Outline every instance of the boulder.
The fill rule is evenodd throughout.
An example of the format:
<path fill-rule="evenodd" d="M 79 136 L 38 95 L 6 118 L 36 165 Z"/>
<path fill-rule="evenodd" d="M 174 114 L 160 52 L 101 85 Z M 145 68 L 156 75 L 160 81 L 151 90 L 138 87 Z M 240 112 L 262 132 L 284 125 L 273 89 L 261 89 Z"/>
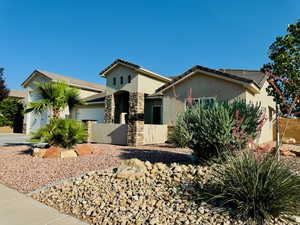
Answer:
<path fill-rule="evenodd" d="M 61 158 L 72 158 L 77 157 L 77 155 L 75 151 L 73 150 L 63 150 L 65 151 L 61 151 Z"/>
<path fill-rule="evenodd" d="M 117 178 L 128 179 L 135 179 L 139 178 L 144 177 L 147 170 L 146 166 L 145 165 L 141 160 L 134 158 L 135 159 L 130 159 L 123 162 L 117 169 L 116 176 Z"/>
<path fill-rule="evenodd" d="M 282 143 L 285 144 L 296 144 L 296 142 L 295 138 L 289 137 L 283 137 L 282 139 Z"/>
<path fill-rule="evenodd" d="M 59 147 L 57 146 L 51 146 L 50 148 L 46 149 L 46 151 L 44 155 L 43 154 L 43 158 L 60 158 L 60 153 L 61 151 Z"/>
<path fill-rule="evenodd" d="M 75 149 L 75 150 L 78 155 L 79 156 L 84 155 L 88 155 L 93 153 L 93 149 L 92 149 L 91 145 L 87 144 L 79 144 L 81 145 L 77 145 Z"/>
<path fill-rule="evenodd" d="M 94 154 L 102 152 L 101 151 L 101 149 L 93 149 L 92 153 Z"/>
<path fill-rule="evenodd" d="M 48 149 L 40 148 L 33 148 L 32 152 L 32 156 L 34 157 L 38 157 L 42 158 L 47 150 Z"/>

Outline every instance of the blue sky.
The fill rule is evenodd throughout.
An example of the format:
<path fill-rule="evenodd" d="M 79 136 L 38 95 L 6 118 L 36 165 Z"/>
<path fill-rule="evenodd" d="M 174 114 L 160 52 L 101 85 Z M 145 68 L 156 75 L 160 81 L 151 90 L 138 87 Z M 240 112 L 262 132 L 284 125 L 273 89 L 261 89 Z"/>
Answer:
<path fill-rule="evenodd" d="M 220 1 L 182 0 L 128 0 L 119 1 L 65 0 L 33 1 L 0 0 L 0 67 L 4 67 L 8 86 L 12 89 L 21 89 L 20 85 L 33 70 L 39 69 L 104 84 L 105 80 L 97 76 L 99 72 L 117 58 L 121 58 L 133 62 L 153 71 L 165 75 L 177 75 L 197 64 L 213 68 L 232 68 L 259 69 L 263 63 L 268 61 L 267 55 L 269 46 L 277 36 L 285 34 L 287 25 L 295 22 L 300 16 L 300 0 L 232 0 Z"/>

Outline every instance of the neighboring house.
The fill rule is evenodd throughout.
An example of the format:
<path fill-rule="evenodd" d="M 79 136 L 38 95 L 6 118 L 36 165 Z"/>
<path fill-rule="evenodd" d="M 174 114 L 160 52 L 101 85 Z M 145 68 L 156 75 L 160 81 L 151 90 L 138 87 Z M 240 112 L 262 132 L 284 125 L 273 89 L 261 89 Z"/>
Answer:
<path fill-rule="evenodd" d="M 22 101 L 24 101 L 26 97 L 27 94 L 25 90 L 10 90 L 8 96 L 9 97 L 18 99 Z"/>
<path fill-rule="evenodd" d="M 63 81 L 69 84 L 70 86 L 78 88 L 80 91 L 80 97 L 83 99 L 105 92 L 105 87 L 101 85 L 77 79 L 70 77 L 59 75 L 53 73 L 37 70 L 36 70 L 23 82 L 22 86 L 27 90 L 26 102 L 32 102 L 38 100 L 38 96 L 34 95 L 33 91 L 35 87 L 35 82 L 40 82 Z M 82 107 L 73 109 L 73 112 L 68 112 L 66 111 L 62 113 L 61 117 L 67 117 L 71 116 L 76 119 L 84 121 L 85 120 L 93 120 L 101 122 L 103 121 L 104 113 L 104 109 L 100 102 L 100 105 L 96 102 L 91 103 L 87 102 L 87 104 Z M 41 114 L 36 114 L 32 112 L 27 114 L 25 119 L 26 121 L 26 134 L 37 131 L 41 127 L 47 124 L 49 120 L 50 113 L 47 111 Z"/>
<path fill-rule="evenodd" d="M 128 144 L 133 145 L 143 144 L 144 124 L 166 124 L 171 126 L 175 124 L 177 115 L 185 110 L 189 106 L 185 103 L 187 98 L 192 98 L 194 102 L 204 101 L 225 100 L 231 101 L 238 98 L 244 99 L 248 102 L 256 103 L 260 102 L 262 106 L 266 111 L 268 118 L 259 138 L 259 143 L 271 141 L 273 136 L 272 133 L 272 122 L 275 106 L 273 98 L 267 95 L 266 89 L 268 85 L 266 75 L 260 71 L 250 70 L 237 70 L 223 69 L 217 70 L 204 67 L 197 65 L 178 76 L 163 76 L 146 69 L 138 65 L 122 60 L 118 59 L 99 73 L 106 79 L 106 87 L 97 84 L 93 84 L 95 90 L 89 90 L 89 93 L 82 96 L 87 105 L 78 107 L 74 111 L 70 113 L 70 116 L 79 120 L 91 120 L 109 123 L 128 123 Z M 57 80 L 63 80 L 86 91 L 86 85 L 74 85 L 70 80 L 79 82 L 79 80 L 72 78 L 68 78 L 41 71 L 34 71 L 32 75 L 23 83 L 23 87 L 28 88 L 33 88 L 33 81 L 39 81 L 40 79 Z M 31 125 L 27 131 L 31 131 L 37 126 Z"/>

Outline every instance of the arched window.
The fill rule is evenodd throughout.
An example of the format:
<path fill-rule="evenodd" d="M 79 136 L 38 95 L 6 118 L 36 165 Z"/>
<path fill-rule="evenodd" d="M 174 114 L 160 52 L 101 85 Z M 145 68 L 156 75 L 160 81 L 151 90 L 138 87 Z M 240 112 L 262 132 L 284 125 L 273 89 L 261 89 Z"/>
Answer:
<path fill-rule="evenodd" d="M 131 75 L 128 75 L 128 83 L 131 83 Z"/>
<path fill-rule="evenodd" d="M 123 84 L 123 77 L 121 75 L 120 80 L 120 84 Z"/>
<path fill-rule="evenodd" d="M 115 87 L 116 83 L 116 78 L 114 76 L 113 80 L 113 84 Z"/>

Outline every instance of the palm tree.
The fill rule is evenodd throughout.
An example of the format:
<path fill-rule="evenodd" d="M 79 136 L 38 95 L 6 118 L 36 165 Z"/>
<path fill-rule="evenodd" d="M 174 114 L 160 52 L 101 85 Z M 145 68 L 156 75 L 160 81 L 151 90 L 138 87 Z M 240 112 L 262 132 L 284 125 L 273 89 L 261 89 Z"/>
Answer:
<path fill-rule="evenodd" d="M 39 97 L 40 100 L 33 102 L 29 103 L 28 107 L 26 108 L 25 113 L 33 112 L 37 113 L 41 113 L 49 109 L 52 113 L 52 119 L 59 119 L 61 111 L 69 107 L 70 112 L 74 106 L 78 105 L 82 105 L 85 103 L 80 100 L 79 94 L 80 94 L 79 90 L 70 86 L 64 82 L 55 82 L 37 83 L 36 81 L 35 85 L 36 87 L 32 93 Z"/>

